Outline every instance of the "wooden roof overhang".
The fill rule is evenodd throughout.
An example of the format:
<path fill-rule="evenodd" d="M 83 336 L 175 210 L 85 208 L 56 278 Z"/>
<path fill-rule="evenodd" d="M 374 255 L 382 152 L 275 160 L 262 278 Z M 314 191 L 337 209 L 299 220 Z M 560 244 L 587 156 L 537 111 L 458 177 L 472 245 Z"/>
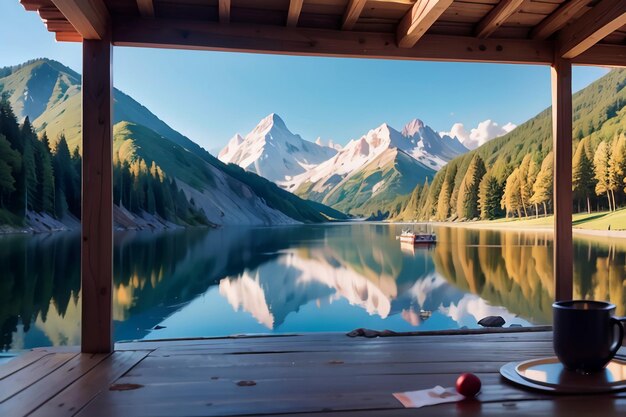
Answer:
<path fill-rule="evenodd" d="M 551 64 L 557 55 L 583 65 L 626 66 L 626 0 L 20 0 L 26 9 L 38 12 L 49 31 L 54 32 L 58 41 L 81 41 L 85 39 L 100 39 L 110 26 L 113 45 L 124 46 L 218 50 L 316 56 L 358 57 L 419 60 Z"/>

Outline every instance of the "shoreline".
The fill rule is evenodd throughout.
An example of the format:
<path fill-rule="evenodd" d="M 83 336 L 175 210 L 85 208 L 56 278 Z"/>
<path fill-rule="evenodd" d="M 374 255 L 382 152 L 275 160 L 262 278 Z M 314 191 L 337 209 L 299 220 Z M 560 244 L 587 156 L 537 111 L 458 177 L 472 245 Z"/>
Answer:
<path fill-rule="evenodd" d="M 536 232 L 554 233 L 553 225 L 530 225 L 501 222 L 488 223 L 480 222 L 430 222 L 429 224 L 441 226 L 483 230 L 515 231 L 532 232 Z M 572 227 L 573 235 L 591 236 L 595 237 L 612 238 L 626 239 L 626 230 L 609 230 L 587 229 Z"/>

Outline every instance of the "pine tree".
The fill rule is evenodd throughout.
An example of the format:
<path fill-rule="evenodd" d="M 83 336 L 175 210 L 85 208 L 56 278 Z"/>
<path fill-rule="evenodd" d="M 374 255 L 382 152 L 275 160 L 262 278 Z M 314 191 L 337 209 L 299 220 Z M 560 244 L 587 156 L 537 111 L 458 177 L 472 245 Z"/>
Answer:
<path fill-rule="evenodd" d="M 459 188 L 456 207 L 457 216 L 462 219 L 464 218 L 469 220 L 480 216 L 480 212 L 478 207 L 479 191 L 480 183 L 486 172 L 485 166 L 481 157 L 477 153 L 472 159 Z"/>
<path fill-rule="evenodd" d="M 519 178 L 519 168 L 517 168 L 507 177 L 505 188 L 502 199 L 501 206 L 506 212 L 507 218 L 510 213 L 517 213 L 517 217 L 521 217 L 522 200 L 521 195 L 521 184 Z"/>
<path fill-rule="evenodd" d="M 595 191 L 597 195 L 606 194 L 607 198 L 609 211 L 614 210 L 611 200 L 609 184 L 609 171 L 610 147 L 606 141 L 601 141 L 596 150 L 593 160 L 594 170 L 596 182 Z"/>
<path fill-rule="evenodd" d="M 416 211 L 416 218 L 419 220 L 428 220 L 421 217 L 420 213 L 422 212 L 424 205 L 425 205 L 430 193 L 430 188 L 428 178 L 426 178 L 424 185 L 421 192 Z"/>
<path fill-rule="evenodd" d="M 0 134 L 0 207 L 5 207 L 5 198 L 7 197 L 16 190 L 15 186 L 16 182 L 14 174 L 19 173 L 21 169 L 21 156 L 16 150 L 12 149 L 10 143 L 4 135 Z"/>
<path fill-rule="evenodd" d="M 533 193 L 530 200 L 531 204 L 537 205 L 542 204 L 544 215 L 547 215 L 547 206 L 552 202 L 553 190 L 553 172 L 554 162 L 553 153 L 552 151 L 547 154 L 542 163 L 539 172 L 533 185 Z"/>
<path fill-rule="evenodd" d="M 80 190 L 76 188 L 77 181 L 76 174 L 65 136 L 60 135 L 53 158 L 53 167 L 55 182 L 55 213 L 58 218 L 62 218 L 69 212 L 78 218 L 80 217 Z"/>
<path fill-rule="evenodd" d="M 450 182 L 448 181 L 444 181 L 439 194 L 437 201 L 437 206 L 436 219 L 442 221 L 446 220 L 449 216 L 451 191 Z"/>
<path fill-rule="evenodd" d="M 587 204 L 587 212 L 591 213 L 590 196 L 595 194 L 595 181 L 592 163 L 588 157 L 586 146 L 587 139 L 583 139 L 578 145 L 573 159 L 572 180 L 572 190 L 577 198 L 585 199 Z"/>
<path fill-rule="evenodd" d="M 37 178 L 37 199 L 38 205 L 36 209 L 40 212 L 45 212 L 50 214 L 54 214 L 54 177 L 51 156 L 47 141 L 44 143 L 44 139 L 48 140 L 44 133 L 42 140 L 36 140 L 34 150 L 36 174 Z"/>
<path fill-rule="evenodd" d="M 435 216 L 437 211 L 437 204 L 440 192 L 448 171 L 448 167 L 446 164 L 437 174 L 434 178 L 428 194 L 425 201 L 420 214 L 420 218 L 425 220 L 429 220 Z"/>
<path fill-rule="evenodd" d="M 23 144 L 23 151 L 22 158 L 24 182 L 25 186 L 24 197 L 24 206 L 25 210 L 37 210 L 41 205 L 38 200 L 37 191 L 38 187 L 36 171 L 35 154 L 34 148 L 35 146 L 36 136 L 27 116 L 22 126 L 21 133 Z"/>
<path fill-rule="evenodd" d="M 536 165 L 530 153 L 525 155 L 519 167 L 519 172 L 517 178 L 520 187 L 519 194 L 521 207 L 524 213 L 525 217 L 528 217 L 528 212 L 527 207 L 531 204 L 530 201 L 532 194 L 532 189 L 537 173 Z"/>
<path fill-rule="evenodd" d="M 13 213 L 21 217 L 24 213 L 25 191 L 26 187 L 22 161 L 23 150 L 23 142 L 19 124 L 8 100 L 8 94 L 4 92 L 0 98 L 0 134 L 4 136 L 13 150 L 17 151 L 20 159 L 19 165 L 15 166 L 12 171 L 12 175 L 15 181 L 14 186 L 15 190 L 5 197 L 5 207 Z"/>
<path fill-rule="evenodd" d="M 501 207 L 501 203 L 503 192 L 503 187 L 496 177 L 489 173 L 484 175 L 479 187 L 479 207 L 481 219 L 488 220 L 492 220 L 501 217 L 503 213 Z"/>
<path fill-rule="evenodd" d="M 617 206 L 616 201 L 617 203 L 616 193 L 619 194 L 622 190 L 626 170 L 626 137 L 623 133 L 614 138 L 612 143 L 609 164 L 609 173 L 608 171 L 609 187 L 613 208 L 615 210 Z"/>

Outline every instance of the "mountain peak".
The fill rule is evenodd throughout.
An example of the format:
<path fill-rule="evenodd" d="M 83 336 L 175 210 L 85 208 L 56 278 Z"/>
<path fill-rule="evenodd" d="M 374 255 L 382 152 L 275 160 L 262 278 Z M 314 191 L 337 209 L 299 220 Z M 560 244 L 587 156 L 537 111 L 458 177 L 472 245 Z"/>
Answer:
<path fill-rule="evenodd" d="M 273 127 L 279 127 L 277 128 L 287 129 L 286 125 L 282 118 L 276 113 L 271 113 L 260 121 L 255 130 L 260 132 L 269 130 Z"/>
<path fill-rule="evenodd" d="M 416 119 L 411 120 L 410 122 L 405 125 L 402 131 L 402 135 L 408 137 L 414 136 L 415 134 L 419 132 L 420 129 L 424 128 L 425 125 L 422 120 L 416 118 Z"/>

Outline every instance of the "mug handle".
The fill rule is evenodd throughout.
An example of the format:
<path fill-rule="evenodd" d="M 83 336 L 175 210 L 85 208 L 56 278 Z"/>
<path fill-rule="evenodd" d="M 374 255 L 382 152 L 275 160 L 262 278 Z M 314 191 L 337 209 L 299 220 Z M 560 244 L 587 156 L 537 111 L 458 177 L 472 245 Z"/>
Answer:
<path fill-rule="evenodd" d="M 622 345 L 622 341 L 624 337 L 624 328 L 622 324 L 623 317 L 615 318 L 617 317 L 611 317 L 610 319 L 612 326 L 617 326 L 619 334 L 618 339 L 614 341 L 613 346 L 611 349 L 610 360 L 614 357 L 621 346 Z"/>

